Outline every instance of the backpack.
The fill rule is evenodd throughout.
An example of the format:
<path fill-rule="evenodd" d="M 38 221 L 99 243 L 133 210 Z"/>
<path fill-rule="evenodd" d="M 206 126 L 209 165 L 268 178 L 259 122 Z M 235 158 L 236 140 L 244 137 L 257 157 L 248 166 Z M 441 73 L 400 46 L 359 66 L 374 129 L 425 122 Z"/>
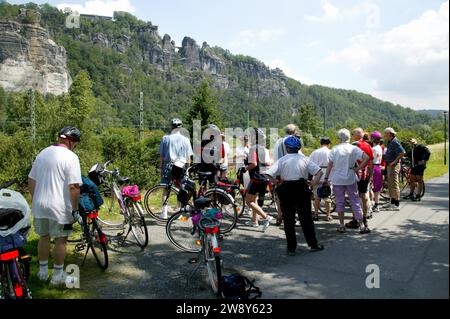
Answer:
<path fill-rule="evenodd" d="M 423 158 L 425 161 L 429 161 L 431 154 L 431 152 L 428 147 L 424 146 L 423 147 L 424 154 Z"/>
<path fill-rule="evenodd" d="M 83 185 L 80 188 L 80 193 L 79 208 L 80 212 L 91 212 L 97 210 L 102 206 L 104 202 L 101 196 L 96 184 L 88 178 L 82 175 L 82 181 Z"/>
<path fill-rule="evenodd" d="M 222 294 L 225 299 L 240 300 L 244 300 L 260 298 L 262 294 L 259 287 L 254 286 L 254 283 L 244 276 L 237 274 L 233 274 L 231 275 L 222 277 Z M 253 293 L 255 296 L 250 297 Z"/>

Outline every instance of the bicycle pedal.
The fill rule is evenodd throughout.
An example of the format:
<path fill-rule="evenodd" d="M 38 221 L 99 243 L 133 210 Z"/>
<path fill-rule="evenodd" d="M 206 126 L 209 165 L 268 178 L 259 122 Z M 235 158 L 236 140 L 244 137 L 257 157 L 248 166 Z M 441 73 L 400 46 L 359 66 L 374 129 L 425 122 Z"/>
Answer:
<path fill-rule="evenodd" d="M 75 251 L 78 252 L 80 252 L 86 249 L 86 245 L 84 244 L 77 244 L 75 247 Z"/>
<path fill-rule="evenodd" d="M 198 258 L 193 258 L 189 260 L 188 263 L 191 264 L 197 264 L 199 260 Z"/>

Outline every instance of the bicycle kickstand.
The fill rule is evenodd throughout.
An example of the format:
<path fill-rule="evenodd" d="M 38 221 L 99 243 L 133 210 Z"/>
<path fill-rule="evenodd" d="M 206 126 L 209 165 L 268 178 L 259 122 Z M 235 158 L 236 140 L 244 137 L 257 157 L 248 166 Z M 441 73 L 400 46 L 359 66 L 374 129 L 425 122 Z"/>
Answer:
<path fill-rule="evenodd" d="M 85 261 L 87 257 L 87 255 L 90 249 L 90 248 L 89 244 L 88 247 L 87 247 L 85 255 L 83 260 L 81 266 L 84 266 Z"/>
<path fill-rule="evenodd" d="M 201 251 L 200 251 L 196 259 L 197 266 L 192 270 L 190 274 L 186 280 L 186 287 L 188 286 L 189 282 L 194 275 L 198 270 L 202 264 L 202 263 L 198 261 L 200 261 Z M 191 259 L 190 262 L 192 265 L 191 261 L 194 259 Z"/>
<path fill-rule="evenodd" d="M 123 240 L 122 238 L 120 245 L 123 247 L 127 238 L 128 238 L 128 236 L 130 233 L 132 229 L 131 230 L 131 226 L 130 226 L 125 236 L 123 236 Z"/>

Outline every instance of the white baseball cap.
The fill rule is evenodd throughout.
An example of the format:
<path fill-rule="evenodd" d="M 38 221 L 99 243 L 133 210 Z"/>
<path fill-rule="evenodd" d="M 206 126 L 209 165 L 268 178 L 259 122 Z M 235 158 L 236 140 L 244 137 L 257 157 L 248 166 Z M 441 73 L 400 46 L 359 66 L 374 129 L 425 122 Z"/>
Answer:
<path fill-rule="evenodd" d="M 397 135 L 397 133 L 393 128 L 389 127 L 390 128 L 386 128 L 384 132 L 385 133 L 390 133 L 394 135 Z"/>

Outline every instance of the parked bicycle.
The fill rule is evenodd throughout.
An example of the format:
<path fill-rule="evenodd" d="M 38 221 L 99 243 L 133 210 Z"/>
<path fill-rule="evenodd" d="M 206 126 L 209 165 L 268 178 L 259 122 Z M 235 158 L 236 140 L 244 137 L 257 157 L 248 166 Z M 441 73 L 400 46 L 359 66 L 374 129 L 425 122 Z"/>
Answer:
<path fill-rule="evenodd" d="M 412 168 L 410 158 L 404 157 L 400 162 L 400 170 L 399 179 L 400 191 L 402 196 L 410 193 L 410 179 Z M 389 199 L 390 198 L 389 194 L 387 174 L 386 170 L 384 170 L 383 178 L 383 188 L 381 192 L 380 191 L 380 196 L 385 199 Z M 422 191 L 420 195 L 421 199 L 425 194 L 426 189 L 424 181 L 422 181 Z"/>
<path fill-rule="evenodd" d="M 121 177 L 119 169 L 115 168 L 111 171 L 106 168 L 113 162 L 111 160 L 103 164 L 97 163 L 90 171 L 89 176 L 91 180 L 100 187 L 105 203 L 101 216 L 97 219 L 110 229 L 119 230 L 119 235 L 123 236 L 122 245 L 131 233 L 132 233 L 138 245 L 143 249 L 148 245 L 148 231 L 141 202 L 141 196 L 137 185 L 129 185 L 130 181 L 130 177 Z"/>
<path fill-rule="evenodd" d="M 20 193 L 7 189 L 17 181 L 15 179 L 0 186 L 0 299 L 31 299 L 32 295 L 28 283 L 30 276 L 30 269 L 31 257 L 25 253 L 24 247 L 30 230 L 30 209 L 25 199 Z"/>
<path fill-rule="evenodd" d="M 222 212 L 216 208 L 211 208 L 212 203 L 212 199 L 204 197 L 200 197 L 194 201 L 194 206 L 187 205 L 177 213 L 171 216 L 166 226 L 166 232 L 169 239 L 172 244 L 179 249 L 186 252 L 198 253 L 197 261 L 203 261 L 198 265 L 206 265 L 209 282 L 215 294 L 221 296 L 222 260 L 220 255 L 221 249 L 219 244 L 220 224 L 220 220 L 223 216 Z"/>
<path fill-rule="evenodd" d="M 144 203 L 146 211 L 149 215 L 159 221 L 166 222 L 173 216 L 183 210 L 188 203 L 184 204 L 180 200 L 180 196 L 184 196 L 181 192 L 183 187 L 183 183 L 188 184 L 191 188 L 187 191 L 189 200 L 204 197 L 211 199 L 212 203 L 212 207 L 218 208 L 223 214 L 220 230 L 222 234 L 228 233 L 235 227 L 238 216 L 238 209 L 235 201 L 229 193 L 218 186 L 213 172 L 201 172 L 198 165 L 193 165 L 186 170 L 185 175 L 182 179 L 167 178 L 170 182 L 167 184 L 161 184 L 154 187 L 147 192 L 144 198 Z M 161 213 L 165 210 L 167 213 L 167 218 L 161 218 Z M 170 167 L 165 172 L 166 176 L 170 177 Z M 197 191 L 196 181 L 199 186 Z M 194 206 L 191 202 L 190 206 Z"/>

